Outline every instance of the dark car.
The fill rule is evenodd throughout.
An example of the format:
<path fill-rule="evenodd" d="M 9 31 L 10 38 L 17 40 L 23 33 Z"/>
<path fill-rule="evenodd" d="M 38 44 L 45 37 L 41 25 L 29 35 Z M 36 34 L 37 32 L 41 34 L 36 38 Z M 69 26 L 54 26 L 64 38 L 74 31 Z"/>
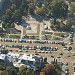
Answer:
<path fill-rule="evenodd" d="M 72 50 L 72 49 L 71 45 L 68 49 L 68 50 Z"/>
<path fill-rule="evenodd" d="M 68 66 L 67 68 L 66 66 L 65 71 L 69 71 Z"/>
<path fill-rule="evenodd" d="M 67 71 L 65 71 L 65 75 L 69 75 L 69 72 Z"/>
<path fill-rule="evenodd" d="M 60 55 L 63 55 L 63 53 L 60 53 Z"/>

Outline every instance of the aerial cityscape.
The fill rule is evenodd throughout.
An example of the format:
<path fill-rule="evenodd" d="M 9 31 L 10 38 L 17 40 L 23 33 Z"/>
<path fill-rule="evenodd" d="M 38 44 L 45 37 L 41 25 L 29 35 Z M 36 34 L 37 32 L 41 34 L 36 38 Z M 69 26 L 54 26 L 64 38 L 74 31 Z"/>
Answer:
<path fill-rule="evenodd" d="M 75 0 L 0 0 L 0 75 L 75 75 Z"/>

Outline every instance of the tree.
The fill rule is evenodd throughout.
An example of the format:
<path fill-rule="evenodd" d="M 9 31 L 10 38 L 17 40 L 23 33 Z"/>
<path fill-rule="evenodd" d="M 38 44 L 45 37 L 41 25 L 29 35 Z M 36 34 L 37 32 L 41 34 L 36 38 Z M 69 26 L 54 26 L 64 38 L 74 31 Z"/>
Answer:
<path fill-rule="evenodd" d="M 45 75 L 45 73 L 44 72 L 40 72 L 40 75 Z"/>
<path fill-rule="evenodd" d="M 38 1 L 39 0 L 34 0 L 35 5 Z"/>
<path fill-rule="evenodd" d="M 13 5 L 15 2 L 15 0 L 10 0 L 10 1 Z"/>
<path fill-rule="evenodd" d="M 3 71 L 3 67 L 4 66 L 0 65 L 0 70 Z"/>
<path fill-rule="evenodd" d="M 9 15 L 11 18 L 12 14 L 12 11 L 9 9 L 6 10 L 6 15 Z"/>
<path fill-rule="evenodd" d="M 19 68 L 19 75 L 26 75 L 25 68 L 26 67 L 22 66 Z"/>
<path fill-rule="evenodd" d="M 55 73 L 55 68 L 53 64 L 50 64 L 45 67 L 44 68 L 43 70 L 42 68 L 42 72 L 45 72 L 46 75 L 54 75 Z"/>
<path fill-rule="evenodd" d="M 35 10 L 34 6 L 34 5 L 35 4 L 31 3 L 29 5 L 28 11 L 30 14 L 34 14 L 34 8 Z"/>
<path fill-rule="evenodd" d="M 12 10 L 10 11 L 15 11 L 16 9 L 16 5 L 14 4 L 12 4 L 10 9 Z"/>
<path fill-rule="evenodd" d="M 22 5 L 26 5 L 27 4 L 26 0 L 22 0 Z"/>
<path fill-rule="evenodd" d="M 22 0 L 10 0 L 11 3 L 16 5 L 17 7 L 18 8 L 21 4 Z"/>
<path fill-rule="evenodd" d="M 2 24 L 3 29 L 4 28 L 6 27 L 6 23 L 4 21 Z"/>
<path fill-rule="evenodd" d="M 61 23 L 60 25 L 60 29 L 63 30 L 64 30 L 65 26 L 65 24 Z"/>
<path fill-rule="evenodd" d="M 12 17 L 14 22 L 21 22 L 22 18 L 22 16 L 19 10 L 15 10 L 13 13 L 13 16 Z"/>
<path fill-rule="evenodd" d="M 8 15 L 4 15 L 2 18 L 5 23 L 8 23 L 10 20 L 10 16 Z"/>
<path fill-rule="evenodd" d="M 65 30 L 70 30 L 73 23 L 73 20 L 72 19 L 68 19 L 65 26 Z"/>
<path fill-rule="evenodd" d="M 35 12 L 36 14 L 41 15 L 45 15 L 45 10 L 41 7 L 42 8 L 36 7 Z"/>
<path fill-rule="evenodd" d="M 12 75 L 11 69 L 10 68 L 6 68 L 6 75 Z"/>
<path fill-rule="evenodd" d="M 74 1 L 75 0 L 68 0 L 69 2 L 70 3 Z"/>
<path fill-rule="evenodd" d="M 72 4 L 71 2 L 70 6 L 70 10 L 69 8 L 70 14 L 70 15 L 72 18 L 75 12 L 75 4 Z"/>
<path fill-rule="evenodd" d="M 4 75 L 4 72 L 2 71 L 0 71 L 0 75 Z"/>
<path fill-rule="evenodd" d="M 26 75 L 33 75 L 32 71 L 30 70 L 32 69 L 27 69 L 26 71 Z"/>
<path fill-rule="evenodd" d="M 21 16 L 26 15 L 27 15 L 27 11 L 25 5 L 21 5 L 19 9 L 21 14 L 23 15 Z"/>
<path fill-rule="evenodd" d="M 45 56 L 44 61 L 44 63 L 47 63 L 47 58 Z"/>
<path fill-rule="evenodd" d="M 11 23 L 10 27 L 13 28 L 15 26 L 14 23 Z"/>
<path fill-rule="evenodd" d="M 53 0 L 49 6 L 50 6 L 50 8 L 51 16 L 54 17 L 58 18 L 67 16 L 68 7 L 63 0 L 56 0 L 58 1 L 54 0 Z"/>

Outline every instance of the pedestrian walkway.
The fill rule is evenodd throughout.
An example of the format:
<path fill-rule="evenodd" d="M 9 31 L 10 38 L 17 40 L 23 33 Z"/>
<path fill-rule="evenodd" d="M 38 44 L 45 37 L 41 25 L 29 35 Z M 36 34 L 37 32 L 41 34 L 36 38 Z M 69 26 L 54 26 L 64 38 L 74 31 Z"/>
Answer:
<path fill-rule="evenodd" d="M 40 23 L 40 27 L 39 36 L 39 40 L 43 39 L 42 38 L 41 29 L 41 25 Z"/>
<path fill-rule="evenodd" d="M 21 31 L 20 39 L 22 39 L 23 35 L 23 26 L 15 24 L 15 27 L 16 29 Z"/>
<path fill-rule="evenodd" d="M 54 36 L 54 31 L 51 38 L 51 40 L 52 40 Z"/>

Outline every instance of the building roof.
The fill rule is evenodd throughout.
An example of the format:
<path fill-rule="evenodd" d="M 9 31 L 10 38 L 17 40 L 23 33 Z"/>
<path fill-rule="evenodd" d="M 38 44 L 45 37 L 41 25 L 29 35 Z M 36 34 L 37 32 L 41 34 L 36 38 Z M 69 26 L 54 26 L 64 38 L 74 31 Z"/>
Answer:
<path fill-rule="evenodd" d="M 31 61 L 36 61 L 40 59 L 39 57 L 31 54 L 32 55 L 23 54 L 25 55 L 23 55 L 18 59 L 21 59 Z"/>
<path fill-rule="evenodd" d="M 14 57 L 19 57 L 21 55 L 19 54 L 10 52 L 6 55 Z"/>
<path fill-rule="evenodd" d="M 35 58 L 32 57 L 34 56 L 25 54 L 23 55 L 18 59 L 28 60 L 31 61 L 35 61 Z"/>
<path fill-rule="evenodd" d="M 6 55 L 4 54 L 0 54 L 0 60 L 5 60 Z"/>

